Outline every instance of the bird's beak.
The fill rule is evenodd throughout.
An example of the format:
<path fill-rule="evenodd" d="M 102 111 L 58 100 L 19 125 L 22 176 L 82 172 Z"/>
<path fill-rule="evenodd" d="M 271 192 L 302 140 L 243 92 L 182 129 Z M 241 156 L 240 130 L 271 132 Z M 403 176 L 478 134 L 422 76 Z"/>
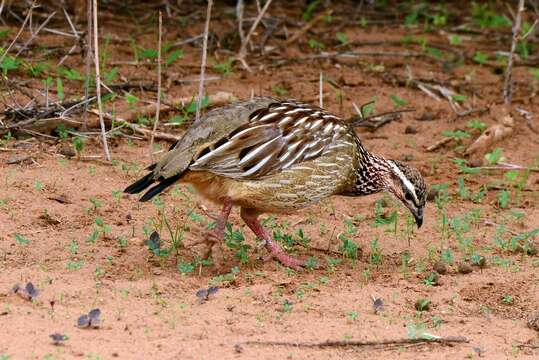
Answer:
<path fill-rule="evenodd" d="M 414 211 L 412 211 L 414 217 L 417 225 L 419 229 L 422 225 L 423 221 L 423 207 L 421 207 Z"/>

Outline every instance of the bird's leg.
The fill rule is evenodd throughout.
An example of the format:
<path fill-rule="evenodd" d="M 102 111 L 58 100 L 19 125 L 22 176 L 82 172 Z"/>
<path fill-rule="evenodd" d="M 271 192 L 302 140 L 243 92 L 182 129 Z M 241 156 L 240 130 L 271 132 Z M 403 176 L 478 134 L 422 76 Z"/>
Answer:
<path fill-rule="evenodd" d="M 214 228 L 206 234 L 205 241 L 210 244 L 211 248 L 210 249 L 213 259 L 216 268 L 219 269 L 223 266 L 223 256 L 221 246 L 221 244 L 224 238 L 224 233 L 226 226 L 226 224 L 232 208 L 232 203 L 229 198 L 225 198 L 222 209 L 220 215 L 215 218 L 216 224 Z"/>
<path fill-rule="evenodd" d="M 279 243 L 272 239 L 264 227 L 260 223 L 258 219 L 259 214 L 256 210 L 245 208 L 241 208 L 241 216 L 243 220 L 256 236 L 262 240 L 264 245 L 269 252 L 268 256 L 264 257 L 264 261 L 275 259 L 279 261 L 282 264 L 293 269 L 298 270 L 306 264 L 304 260 L 297 259 L 287 254 L 280 245 Z"/>

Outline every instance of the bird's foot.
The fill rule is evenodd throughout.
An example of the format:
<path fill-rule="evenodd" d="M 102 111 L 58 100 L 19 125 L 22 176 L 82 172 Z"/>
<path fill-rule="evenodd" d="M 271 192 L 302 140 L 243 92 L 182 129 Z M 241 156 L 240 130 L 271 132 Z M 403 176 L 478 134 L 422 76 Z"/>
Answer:
<path fill-rule="evenodd" d="M 205 257 L 206 259 L 211 254 L 215 268 L 218 270 L 223 269 L 224 259 L 223 253 L 221 247 L 221 243 L 223 239 L 223 232 L 218 230 L 213 230 L 208 232 L 207 232 L 205 237 L 205 241 L 208 246 L 208 251 Z"/>
<path fill-rule="evenodd" d="M 276 241 L 272 240 L 267 240 L 265 246 L 269 253 L 267 256 L 263 257 L 263 261 L 268 261 L 274 259 L 278 261 L 283 265 L 287 267 L 291 268 L 295 270 L 299 270 L 306 265 L 306 260 L 298 259 L 291 256 L 286 253 L 280 245 Z"/>

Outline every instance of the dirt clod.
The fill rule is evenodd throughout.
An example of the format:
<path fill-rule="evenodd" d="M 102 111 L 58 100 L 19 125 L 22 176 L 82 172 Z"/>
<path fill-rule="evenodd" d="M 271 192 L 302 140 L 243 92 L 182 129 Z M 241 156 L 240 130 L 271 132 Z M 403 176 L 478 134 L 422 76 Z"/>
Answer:
<path fill-rule="evenodd" d="M 407 134 L 417 134 L 418 132 L 417 128 L 411 125 L 407 125 L 409 126 L 406 126 L 404 133 Z"/>
<path fill-rule="evenodd" d="M 473 268 L 466 262 L 460 262 L 458 265 L 458 272 L 462 274 L 468 274 L 472 272 L 473 270 Z"/>
<path fill-rule="evenodd" d="M 435 271 L 439 274 L 441 275 L 445 275 L 447 272 L 447 267 L 444 261 L 439 260 L 434 264 L 433 269 Z"/>

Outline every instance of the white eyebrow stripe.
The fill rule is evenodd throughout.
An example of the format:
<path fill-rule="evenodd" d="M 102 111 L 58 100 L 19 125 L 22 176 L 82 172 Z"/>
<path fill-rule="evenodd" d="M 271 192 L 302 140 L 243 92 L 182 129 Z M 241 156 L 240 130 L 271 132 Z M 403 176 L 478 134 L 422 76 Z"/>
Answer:
<path fill-rule="evenodd" d="M 419 202 L 415 192 L 415 189 L 413 185 L 406 177 L 394 162 L 390 161 L 389 162 L 393 170 L 401 180 L 405 186 L 412 194 L 414 198 L 416 204 L 420 203 Z"/>

